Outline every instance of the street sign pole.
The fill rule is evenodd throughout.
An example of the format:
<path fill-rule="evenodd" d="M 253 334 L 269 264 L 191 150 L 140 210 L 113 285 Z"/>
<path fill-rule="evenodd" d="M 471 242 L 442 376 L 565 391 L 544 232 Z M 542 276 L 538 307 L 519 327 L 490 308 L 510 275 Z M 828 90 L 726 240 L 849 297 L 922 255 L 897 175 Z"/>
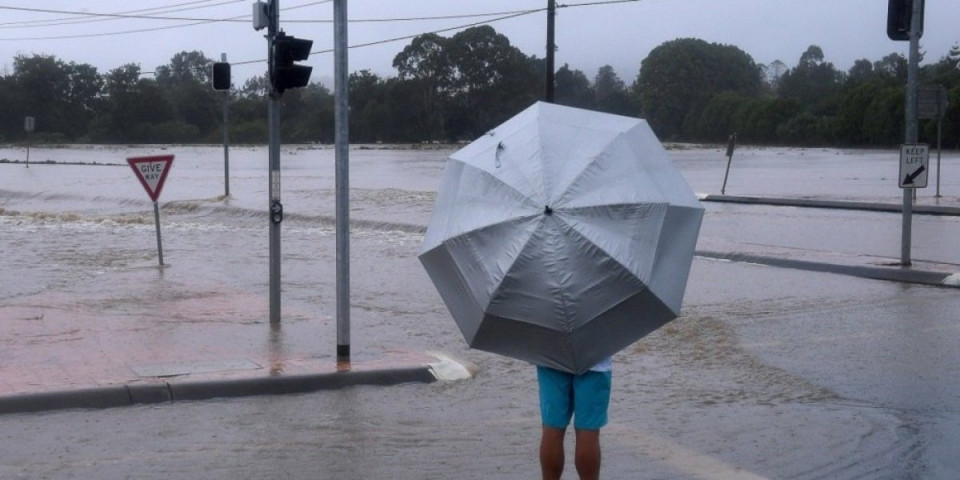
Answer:
<path fill-rule="evenodd" d="M 736 141 L 736 133 L 733 133 L 728 139 L 726 154 L 728 160 L 727 164 L 724 178 L 721 190 L 721 195 L 725 194 L 725 190 L 732 161 L 732 157 L 734 153 Z"/>
<path fill-rule="evenodd" d="M 24 128 L 27 135 L 26 157 L 25 161 L 26 165 L 26 168 L 29 168 L 29 161 L 31 142 L 31 138 L 30 134 L 34 131 L 35 127 L 35 117 L 31 116 L 26 116 L 24 122 Z"/>
<path fill-rule="evenodd" d="M 154 202 L 153 204 L 155 216 L 155 222 L 156 232 L 159 263 L 160 267 L 164 265 L 162 248 L 161 232 L 160 227 L 160 216 L 158 202 Z"/>
<path fill-rule="evenodd" d="M 128 163 L 153 203 L 155 220 L 159 265 L 164 266 L 160 225 L 160 217 L 158 200 L 174 159 L 174 155 L 160 155 L 158 156 L 136 157 L 126 159 Z"/>
<path fill-rule="evenodd" d="M 905 144 L 916 144 L 918 140 L 918 117 L 917 112 L 919 60 L 919 40 L 922 33 L 921 29 L 923 12 L 923 0 L 914 0 L 912 4 L 911 24 L 909 38 L 910 47 L 909 48 L 908 77 L 905 108 L 906 112 Z M 903 189 L 902 235 L 901 256 L 901 266 L 908 266 L 912 265 L 911 256 L 913 195 L 914 188 Z"/>
<path fill-rule="evenodd" d="M 348 122 L 349 118 L 347 34 L 347 0 L 334 0 L 334 21 L 335 139 L 336 251 L 336 268 L 337 352 L 338 360 L 348 362 L 350 358 L 350 260 L 349 237 L 349 135 Z"/>

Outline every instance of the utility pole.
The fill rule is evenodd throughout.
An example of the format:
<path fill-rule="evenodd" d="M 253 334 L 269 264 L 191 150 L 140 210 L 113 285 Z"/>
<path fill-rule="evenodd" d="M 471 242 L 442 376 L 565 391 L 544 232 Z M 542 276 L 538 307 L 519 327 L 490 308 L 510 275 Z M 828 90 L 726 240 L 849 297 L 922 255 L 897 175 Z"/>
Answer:
<path fill-rule="evenodd" d="M 555 102 L 555 53 L 556 49 L 555 40 L 555 24 L 556 4 L 556 0 L 548 0 L 547 15 L 547 31 L 546 54 L 546 80 L 545 101 L 551 103 Z"/>
<path fill-rule="evenodd" d="M 335 120 L 335 138 L 336 262 L 337 357 L 340 362 L 349 362 L 350 356 L 350 260 L 349 237 L 349 104 L 348 89 L 347 0 L 334 0 Z"/>

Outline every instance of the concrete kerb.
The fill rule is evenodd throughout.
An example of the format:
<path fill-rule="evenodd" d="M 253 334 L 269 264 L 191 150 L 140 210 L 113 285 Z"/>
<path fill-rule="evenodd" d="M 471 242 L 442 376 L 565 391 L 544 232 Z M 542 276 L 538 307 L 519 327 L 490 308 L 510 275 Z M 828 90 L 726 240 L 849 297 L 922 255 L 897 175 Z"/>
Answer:
<path fill-rule="evenodd" d="M 811 208 L 838 209 L 893 213 L 901 213 L 903 207 L 899 204 L 894 204 L 871 202 L 858 202 L 812 199 L 780 198 L 724 195 L 698 194 L 699 199 L 706 202 L 731 203 Z M 951 216 L 960 216 L 960 207 L 932 205 L 916 205 L 912 207 L 913 214 Z"/>
<path fill-rule="evenodd" d="M 863 278 L 946 287 L 960 287 L 960 274 L 910 269 L 860 265 L 846 265 L 805 260 L 789 259 L 749 254 L 706 251 L 697 251 L 696 255 L 700 257 L 746 263 L 751 263 L 770 266 L 828 273 L 841 274 Z"/>
<path fill-rule="evenodd" d="M 136 383 L 94 388 L 25 394 L 0 397 L 0 415 L 19 413 L 31 413 L 67 409 L 101 409 L 126 406 L 231 397 L 304 393 L 363 385 L 385 386 L 412 383 L 431 383 L 443 378 L 435 374 L 434 363 L 418 366 L 398 368 L 282 376 L 269 376 L 216 380 L 194 381 L 166 381 L 154 383 Z"/>

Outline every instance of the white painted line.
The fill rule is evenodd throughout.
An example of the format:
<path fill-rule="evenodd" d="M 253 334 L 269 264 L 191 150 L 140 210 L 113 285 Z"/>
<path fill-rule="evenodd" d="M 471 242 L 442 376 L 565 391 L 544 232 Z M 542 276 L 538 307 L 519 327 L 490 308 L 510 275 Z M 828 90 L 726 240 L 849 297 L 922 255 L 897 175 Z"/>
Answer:
<path fill-rule="evenodd" d="M 942 285 L 956 287 L 960 287 L 960 272 L 948 276 L 942 281 Z"/>
<path fill-rule="evenodd" d="M 476 368 L 455 359 L 446 353 L 435 351 L 424 352 L 440 361 L 428 364 L 431 372 L 439 381 L 449 381 L 464 380 L 473 378 Z"/>
<path fill-rule="evenodd" d="M 612 436 L 617 436 L 619 442 L 628 438 L 638 450 L 640 454 L 669 465 L 675 469 L 703 480 L 769 480 L 769 479 L 725 462 L 715 457 L 709 456 L 685 447 L 665 438 L 639 432 L 620 425 L 611 425 L 606 428 Z"/>

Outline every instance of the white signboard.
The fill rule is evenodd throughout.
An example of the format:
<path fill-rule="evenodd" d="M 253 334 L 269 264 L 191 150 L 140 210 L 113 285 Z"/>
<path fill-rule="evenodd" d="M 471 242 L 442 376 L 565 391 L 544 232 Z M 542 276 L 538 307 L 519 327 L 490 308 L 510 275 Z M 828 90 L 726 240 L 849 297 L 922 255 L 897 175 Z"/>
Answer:
<path fill-rule="evenodd" d="M 928 183 L 929 161 L 929 146 L 925 144 L 903 144 L 900 149 L 900 163 L 899 184 L 900 188 L 926 188 Z"/>

